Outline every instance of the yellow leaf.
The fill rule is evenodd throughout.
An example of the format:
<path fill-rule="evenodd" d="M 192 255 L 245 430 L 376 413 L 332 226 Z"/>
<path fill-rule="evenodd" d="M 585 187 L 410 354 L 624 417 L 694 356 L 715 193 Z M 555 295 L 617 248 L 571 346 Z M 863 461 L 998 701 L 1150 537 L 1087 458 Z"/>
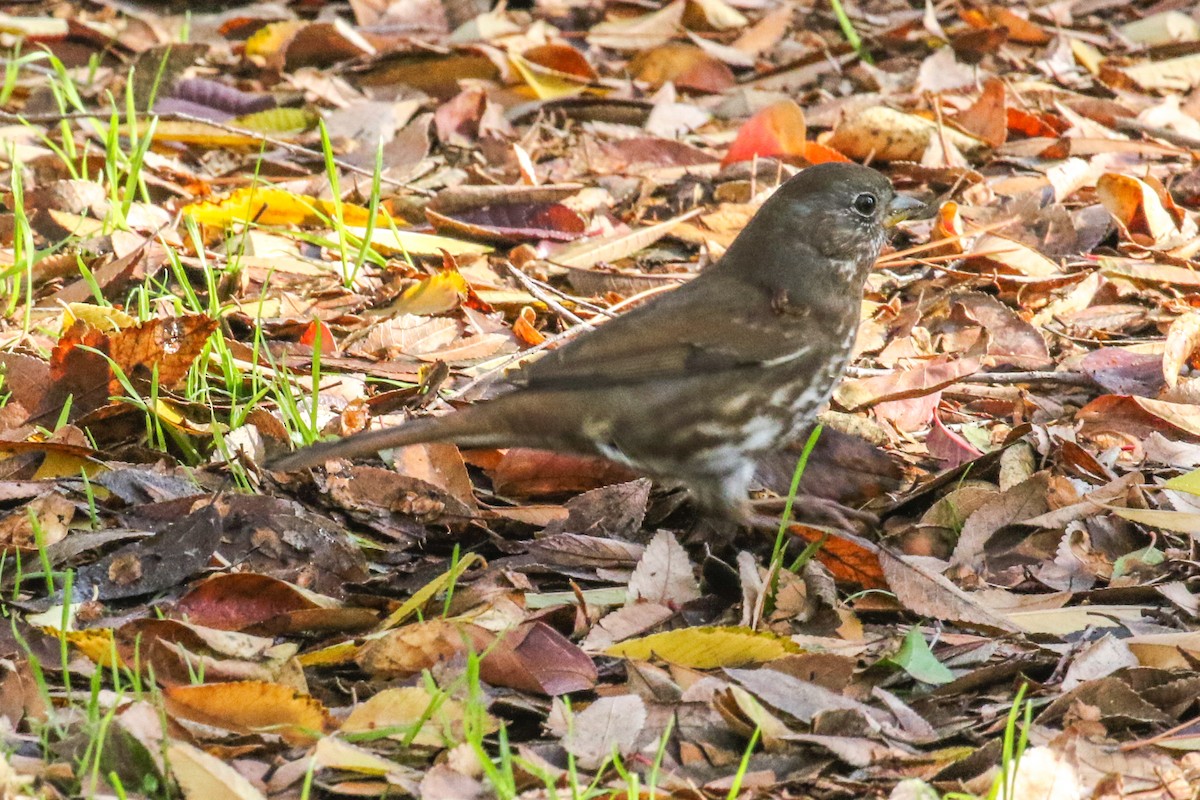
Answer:
<path fill-rule="evenodd" d="M 437 594 L 443 590 L 475 564 L 481 564 L 485 563 L 482 557 L 474 553 L 469 553 L 449 570 L 434 579 L 420 589 L 398 609 L 394 612 L 379 626 L 379 630 L 387 630 L 394 627 L 422 608 Z"/>
<path fill-rule="evenodd" d="M 1200 655 L 1200 633 L 1192 630 L 1159 634 L 1138 634 L 1124 640 L 1132 652 L 1143 666 L 1161 669 L 1192 669 Z"/>
<path fill-rule="evenodd" d="M 462 740 L 463 705 L 457 701 L 444 697 L 436 697 L 420 687 L 406 687 L 383 690 L 355 706 L 340 729 L 342 733 L 364 733 L 392 729 L 387 735 L 391 738 L 410 741 L 413 745 L 435 747 L 456 743 Z M 485 715 L 485 734 L 497 730 L 498 726 L 490 716 Z M 412 729 L 421 726 L 414 734 Z"/>
<path fill-rule="evenodd" d="M 79 454 L 51 449 L 47 449 L 43 460 L 33 476 L 33 480 L 52 480 L 57 478 L 68 477 L 78 478 L 81 472 L 85 473 L 89 478 L 108 470 L 107 466 L 100 462 Z M 93 487 L 98 491 L 103 487 Z"/>
<path fill-rule="evenodd" d="M 1077 606 L 1019 611 L 1007 611 L 1002 614 L 1024 632 L 1047 634 L 1061 637 L 1080 632 L 1088 628 L 1117 628 L 1126 623 L 1137 621 L 1143 617 L 1143 612 L 1149 611 L 1148 607 L 1132 605 L 1123 606 L 1098 604 L 1093 606 Z"/>
<path fill-rule="evenodd" d="M 371 245 L 384 256 L 402 256 L 406 254 L 414 256 L 438 256 L 443 250 L 454 256 L 484 254 L 492 251 L 492 247 L 474 242 L 468 242 L 436 235 L 386 228 L 376 228 L 371 235 Z M 366 235 L 366 227 L 358 227 L 347 224 L 346 231 L 361 241 Z"/>
<path fill-rule="evenodd" d="M 1200 468 L 1187 473 L 1170 479 L 1164 484 L 1164 488 L 1193 494 L 1200 495 Z"/>
<path fill-rule="evenodd" d="M 676 665 L 698 669 L 712 669 L 724 667 L 734 667 L 769 661 L 802 650 L 791 641 L 773 634 L 735 627 L 700 627 L 674 630 L 622 642 L 607 648 L 605 654 L 637 660 L 659 659 Z"/>
<path fill-rule="evenodd" d="M 91 661 L 102 668 L 110 668 L 114 666 L 125 666 L 117 653 L 111 628 L 95 628 L 77 631 L 62 631 L 47 628 L 42 630 L 55 637 L 61 637 L 77 648 Z"/>
<path fill-rule="evenodd" d="M 428 316 L 446 312 L 456 308 L 461 300 L 468 295 L 468 283 L 458 271 L 451 270 L 440 272 L 423 279 L 406 289 L 388 309 L 389 313 Z"/>
<path fill-rule="evenodd" d="M 244 50 L 246 57 L 256 56 L 269 59 L 277 54 L 295 35 L 299 31 L 309 24 L 299 20 L 290 20 L 265 25 L 247 39 Z"/>
<path fill-rule="evenodd" d="M 273 135 L 304 132 L 316 125 L 318 117 L 307 109 L 291 108 L 274 108 L 237 117 L 229 122 L 231 126 Z"/>
<path fill-rule="evenodd" d="M 110 306 L 101 306 L 85 303 L 69 303 L 63 310 L 62 330 L 64 334 L 77 320 L 82 320 L 91 328 L 105 332 L 114 332 L 135 324 L 136 320 L 128 314 Z"/>
<path fill-rule="evenodd" d="M 526 83 L 540 100 L 553 100 L 582 93 L 588 87 L 588 82 L 568 73 L 560 72 L 532 62 L 517 54 L 510 54 L 510 61 Z"/>
<path fill-rule="evenodd" d="M 189 204 L 182 209 L 184 216 L 190 216 L 202 225 L 224 226 L 234 222 L 255 222 L 266 225 L 298 225 L 317 226 L 328 225 L 335 215 L 335 208 L 332 202 L 309 196 L 298 195 L 276 188 L 261 186 L 240 188 L 218 202 L 206 201 Z M 364 226 L 369 218 L 369 210 L 361 206 L 342 203 L 343 222 L 347 225 Z M 377 216 L 377 224 L 388 224 L 389 218 L 381 212 Z"/>
<path fill-rule="evenodd" d="M 336 666 L 353 662 L 359 650 L 359 646 L 353 642 L 345 642 L 300 655 L 296 658 L 303 667 L 310 667 Z"/>
<path fill-rule="evenodd" d="M 1171 510 L 1106 507 L 1118 516 L 1133 522 L 1151 527 L 1195 535 L 1200 535 L 1200 513 L 1169 511 Z"/>
<path fill-rule="evenodd" d="M 358 773 L 360 774 L 382 776 L 398 769 L 399 765 L 333 736 L 328 736 L 321 739 L 313 750 L 312 757 L 320 767 Z"/>
<path fill-rule="evenodd" d="M 194 422 L 185 415 L 177 404 L 163 398 L 158 398 L 155 404 L 154 410 L 157 417 L 171 427 L 188 435 L 195 436 L 208 436 L 213 435 L 214 427 L 213 423 L 206 424 Z M 223 430 L 228 426 L 222 425 Z"/>
<path fill-rule="evenodd" d="M 172 775 L 176 780 L 186 800 L 265 800 L 265 796 L 243 775 L 223 760 L 185 742 L 172 740 L 167 750 Z"/>
<path fill-rule="evenodd" d="M 17 36 L 43 38 L 49 40 L 58 39 L 66 36 L 70 30 L 66 19 L 55 18 L 50 16 L 42 17 L 38 15 L 26 16 L 13 16 L 8 14 L 0 13 L 0 32 Z"/>
<path fill-rule="evenodd" d="M 254 135 L 229 131 L 202 121 L 159 119 L 153 128 L 152 137 L 155 142 L 173 142 L 211 148 L 252 148 L 261 144 L 262 138 Z M 138 136 L 143 136 L 150 132 L 150 120 L 142 120 L 137 123 Z M 122 126 L 123 135 L 129 135 L 129 126 Z"/>

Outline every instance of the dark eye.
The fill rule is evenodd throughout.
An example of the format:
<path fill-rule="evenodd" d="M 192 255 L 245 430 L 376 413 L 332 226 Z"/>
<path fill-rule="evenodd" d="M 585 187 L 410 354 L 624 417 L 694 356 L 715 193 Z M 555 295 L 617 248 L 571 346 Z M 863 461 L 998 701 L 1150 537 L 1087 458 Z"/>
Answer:
<path fill-rule="evenodd" d="M 864 193 L 857 196 L 854 200 L 852 205 L 855 211 L 863 216 L 872 216 L 876 208 L 877 202 L 875 195 Z"/>

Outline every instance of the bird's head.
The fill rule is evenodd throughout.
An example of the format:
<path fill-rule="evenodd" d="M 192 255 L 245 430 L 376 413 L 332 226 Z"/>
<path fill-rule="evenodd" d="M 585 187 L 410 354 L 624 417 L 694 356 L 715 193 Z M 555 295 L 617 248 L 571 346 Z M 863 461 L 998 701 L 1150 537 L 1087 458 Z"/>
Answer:
<path fill-rule="evenodd" d="M 826 163 L 804 169 L 782 185 L 766 203 L 743 233 L 747 246 L 758 255 L 749 259 L 768 269 L 767 262 L 819 255 L 832 274 L 806 276 L 819 281 L 823 278 L 862 282 L 886 241 L 888 229 L 924 205 L 912 198 L 896 193 L 890 181 L 875 169 L 851 163 Z M 776 263 L 774 267 L 794 270 L 797 265 Z"/>

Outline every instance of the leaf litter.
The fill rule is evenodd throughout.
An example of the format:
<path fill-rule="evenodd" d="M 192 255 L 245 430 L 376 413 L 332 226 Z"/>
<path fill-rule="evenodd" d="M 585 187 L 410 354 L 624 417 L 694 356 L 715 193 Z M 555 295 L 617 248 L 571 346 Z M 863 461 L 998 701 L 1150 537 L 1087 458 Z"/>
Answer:
<path fill-rule="evenodd" d="M 1200 781 L 1200 621 L 1194 539 L 1200 530 L 1200 320 L 1195 259 L 1200 249 L 1200 18 L 1186 4 L 1002 3 L 955 7 L 881 0 L 845 7 L 865 50 L 846 44 L 832 5 L 716 0 L 497 7 L 381 0 L 317 3 L 274 7 L 19 3 L 0 18 L 9 67 L 0 97 L 5 193 L 0 210 L 0 584 L 5 612 L 0 692 L 5 796 L 470 797 L 616 796 L 1189 798 Z M 777 562 L 765 537 L 706 528 L 679 495 L 605 461 L 527 451 L 418 447 L 314 475 L 269 476 L 260 465 L 293 444 L 487 398 L 506 369 L 693 275 L 721 254 L 769 190 L 806 163 L 868 160 L 934 208 L 930 219 L 908 221 L 868 283 L 854 363 L 827 413 Z M 757 492 L 781 509 L 803 441 L 759 466 Z M 1020 760 L 1004 758 L 1014 730 L 1024 737 Z"/>

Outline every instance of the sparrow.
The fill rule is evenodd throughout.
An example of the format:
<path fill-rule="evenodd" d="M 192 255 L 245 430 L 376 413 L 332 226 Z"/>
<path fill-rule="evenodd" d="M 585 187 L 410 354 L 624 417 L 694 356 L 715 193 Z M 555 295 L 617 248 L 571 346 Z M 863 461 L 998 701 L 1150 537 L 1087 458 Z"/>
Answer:
<path fill-rule="evenodd" d="M 896 192 L 887 177 L 858 164 L 828 163 L 805 168 L 775 190 L 744 228 L 723 256 L 691 281 L 581 335 L 509 377 L 512 388 L 505 393 L 452 412 L 308 446 L 267 465 L 269 470 L 290 471 L 418 443 L 451 442 L 467 448 L 524 447 L 607 457 L 666 483 L 682 484 L 701 507 L 726 517 L 745 518 L 757 457 L 785 446 L 809 425 L 826 402 L 849 361 L 858 326 L 864 283 L 887 239 L 888 229 L 923 204 Z"/>

